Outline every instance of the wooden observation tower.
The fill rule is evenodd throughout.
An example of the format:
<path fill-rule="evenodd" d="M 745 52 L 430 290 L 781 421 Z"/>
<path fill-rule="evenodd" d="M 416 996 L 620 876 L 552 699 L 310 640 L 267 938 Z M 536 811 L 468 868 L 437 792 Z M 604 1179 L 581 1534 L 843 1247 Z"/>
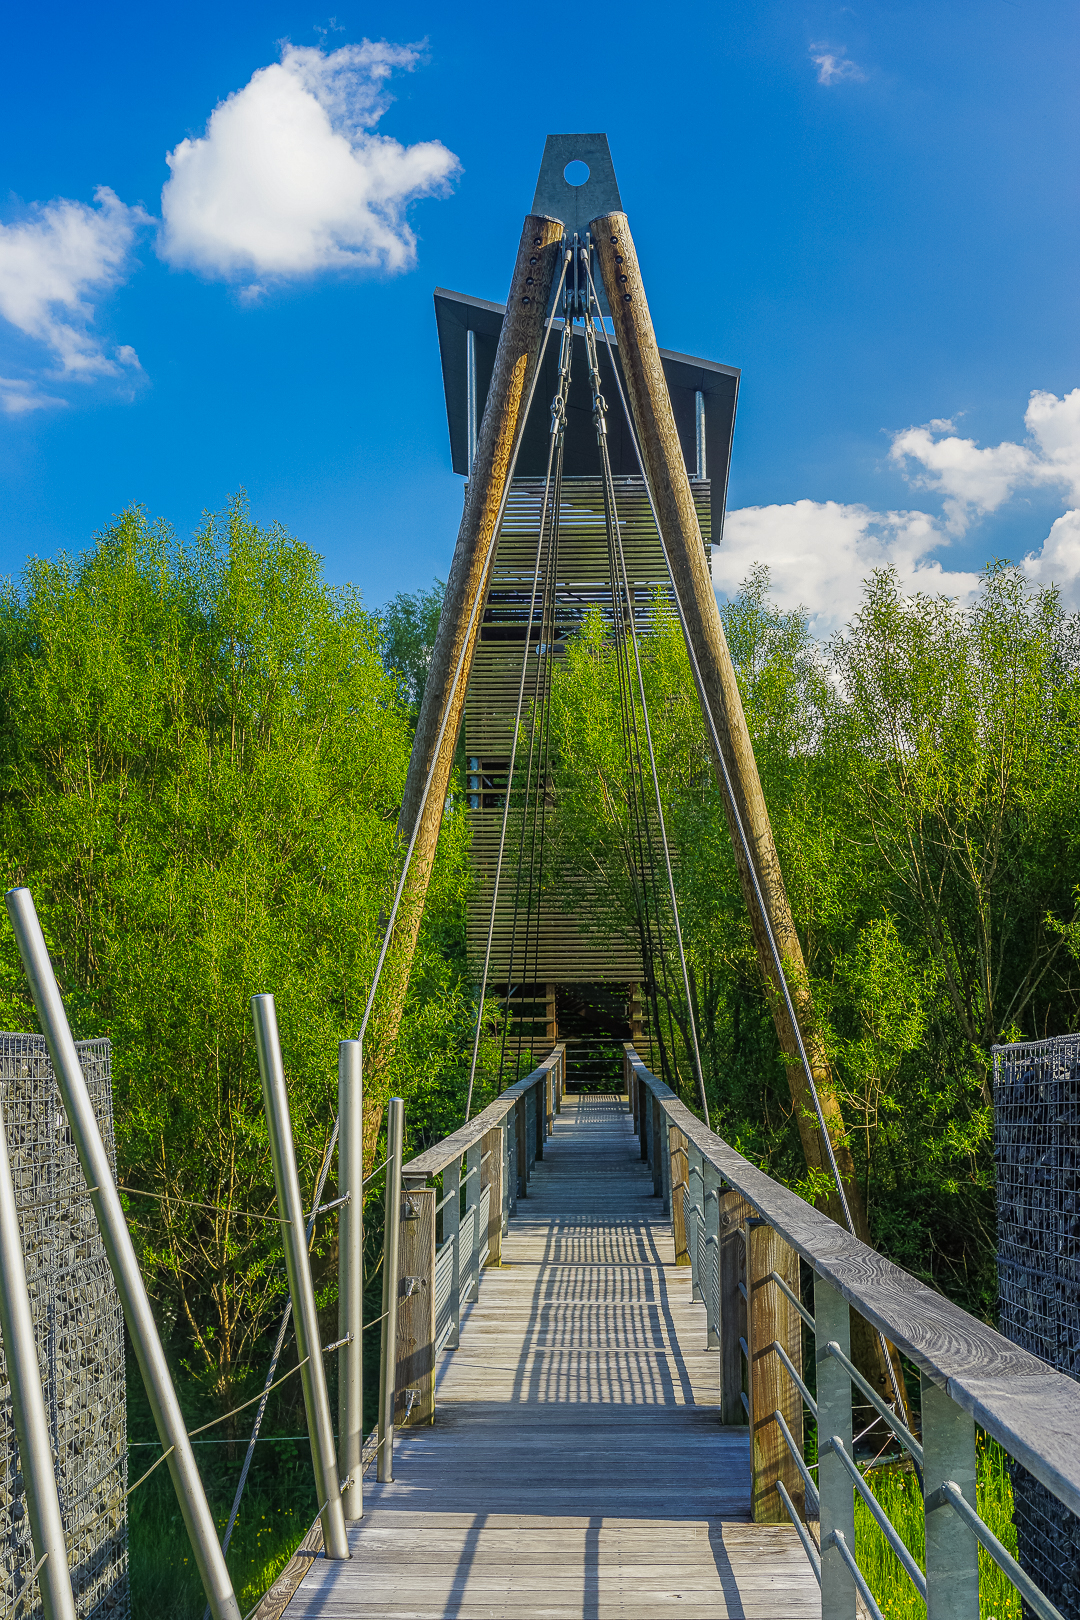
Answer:
<path fill-rule="evenodd" d="M 559 393 L 560 346 L 549 340 L 523 427 L 488 578 L 465 699 L 463 741 L 467 765 L 473 860 L 479 879 L 469 909 L 468 944 L 474 962 L 484 959 L 526 636 L 531 644 L 527 701 L 545 697 L 552 667 L 590 609 L 598 609 L 610 624 L 614 613 L 602 476 L 584 324 L 573 327 L 557 538 L 546 619 L 532 589 L 548 464 L 553 401 Z M 622 1040 L 643 1038 L 647 1014 L 641 987 L 645 972 L 638 940 L 590 928 L 590 887 L 583 876 L 556 897 L 533 896 L 528 924 L 522 925 L 519 885 L 503 878 L 495 910 L 487 992 L 509 1002 L 512 1019 L 509 1051 L 530 1050 L 539 1062 L 560 1039 L 567 1043 L 569 1084 L 598 1078 L 606 1063 L 619 1075 Z M 722 525 L 739 379 L 739 370 L 711 360 L 660 350 L 661 363 L 706 554 Z M 454 472 L 469 476 L 493 373 L 507 306 L 437 288 L 435 304 Z M 564 221 L 568 238 L 589 247 L 589 221 L 622 208 L 606 135 L 549 135 L 531 213 Z M 627 421 L 613 408 L 606 432 L 636 628 L 647 632 L 654 602 L 670 597 L 670 576 Z M 617 400 L 619 386 L 611 372 L 618 342 L 596 347 L 602 385 L 607 400 Z M 572 185 L 563 174 L 571 164 L 589 171 L 582 184 Z M 604 316 L 610 313 L 598 272 L 594 290 Z M 566 314 L 552 308 L 554 334 L 562 335 Z M 573 317 L 573 270 L 563 300 Z"/>

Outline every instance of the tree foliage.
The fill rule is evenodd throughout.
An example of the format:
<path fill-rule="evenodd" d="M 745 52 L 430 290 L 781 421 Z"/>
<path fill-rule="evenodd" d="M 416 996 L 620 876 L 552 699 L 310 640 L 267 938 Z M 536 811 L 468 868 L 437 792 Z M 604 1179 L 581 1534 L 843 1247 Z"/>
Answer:
<path fill-rule="evenodd" d="M 849 629 L 825 650 L 812 641 L 803 613 L 783 613 L 769 602 L 767 572 L 757 569 L 723 614 L 778 847 L 875 1234 L 891 1256 L 984 1312 L 993 1308 L 993 1204 L 989 1067 L 994 1042 L 1075 1029 L 1080 1010 L 1076 897 L 1080 722 L 1077 628 L 1052 590 L 1030 591 L 1016 569 L 994 566 L 967 610 L 944 598 L 903 595 L 889 571 L 874 575 Z M 656 630 L 642 642 L 644 675 L 713 1125 L 775 1173 L 811 1194 L 678 623 L 658 606 Z M 635 935 L 642 888 L 620 724 L 616 653 L 597 614 L 588 620 L 557 671 L 552 700 L 554 814 L 547 881 L 558 893 L 575 870 L 587 872 L 598 889 L 597 925 Z M 666 978 L 674 1005 L 674 1046 L 684 1100 L 693 1105 L 681 980 L 667 918 Z"/>
<path fill-rule="evenodd" d="M 0 617 L 1 841 L 10 881 L 30 886 L 45 923 L 76 1033 L 112 1036 L 120 1181 L 147 1194 L 129 1199 L 143 1261 L 176 1350 L 227 1405 L 285 1291 L 279 1230 L 273 1221 L 273 1186 L 248 1001 L 255 992 L 275 993 L 302 1184 L 309 1196 L 336 1111 L 337 1041 L 355 1035 L 380 941 L 380 921 L 400 865 L 395 826 L 410 745 L 411 721 L 399 683 L 382 664 L 383 628 L 351 588 L 329 589 L 316 556 L 278 528 L 258 529 L 238 502 L 186 545 L 130 510 L 78 561 L 31 562 L 20 590 L 8 590 Z M 392 1088 L 429 1113 L 434 1092 L 453 1110 L 472 1003 L 460 943 L 467 870 L 463 815 L 448 814 L 404 1022 L 393 1060 L 367 1089 L 376 1108 Z M 8 1027 L 33 1027 L 12 942 L 5 930 L 0 986 Z M 330 1249 L 316 1249 L 328 1276 Z"/>

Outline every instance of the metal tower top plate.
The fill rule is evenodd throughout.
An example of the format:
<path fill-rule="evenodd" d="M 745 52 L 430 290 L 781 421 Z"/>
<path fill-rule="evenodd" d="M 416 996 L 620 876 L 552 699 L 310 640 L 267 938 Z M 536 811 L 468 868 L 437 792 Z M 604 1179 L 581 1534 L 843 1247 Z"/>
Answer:
<path fill-rule="evenodd" d="M 606 133 L 587 134 L 551 134 L 547 137 L 531 212 L 563 220 L 569 237 L 577 233 L 583 241 L 592 219 L 605 213 L 623 209 Z M 584 163 L 590 172 L 582 184 L 572 184 L 565 177 L 564 170 L 572 162 Z"/>

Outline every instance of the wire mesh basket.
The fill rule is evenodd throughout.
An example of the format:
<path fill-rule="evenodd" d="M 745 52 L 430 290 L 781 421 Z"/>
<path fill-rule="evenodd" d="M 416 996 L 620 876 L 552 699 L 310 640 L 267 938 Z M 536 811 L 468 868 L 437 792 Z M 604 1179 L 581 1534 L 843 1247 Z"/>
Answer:
<path fill-rule="evenodd" d="M 999 1324 L 1002 1334 L 1062 1372 L 1080 1381 L 1080 1035 L 994 1049 L 995 1160 L 998 1236 Z M 1080 1620 L 1080 1520 L 1018 1464 L 1012 1464 L 1014 1511 L 1021 1564 L 1069 1620 Z"/>
<path fill-rule="evenodd" d="M 77 1612 L 81 1620 L 127 1620 L 130 1613 L 126 1514 L 127 1454 L 123 1317 L 43 1036 L 0 1033 L 0 1087 L 32 1311 Z M 8 1613 L 21 1595 L 20 1617 L 41 1615 L 38 1590 L 24 1591 L 35 1567 L 6 1367 L 0 1347 L 0 1612 Z M 78 1042 L 77 1049 L 102 1135 L 115 1173 L 109 1041 Z"/>

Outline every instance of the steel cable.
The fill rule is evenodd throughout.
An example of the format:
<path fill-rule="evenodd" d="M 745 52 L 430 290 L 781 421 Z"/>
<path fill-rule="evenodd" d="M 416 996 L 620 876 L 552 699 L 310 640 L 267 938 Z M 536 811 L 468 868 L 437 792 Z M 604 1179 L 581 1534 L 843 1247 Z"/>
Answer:
<path fill-rule="evenodd" d="M 784 1000 L 813 1102 L 833 1178 L 849 1232 L 857 1235 L 798 1020 L 756 868 L 701 673 L 680 594 L 676 584 L 650 480 L 646 471 L 640 445 L 617 366 L 612 339 L 600 322 L 628 429 L 651 509 L 672 586 L 673 595 L 701 708 L 709 731 L 715 756 L 720 766 L 725 792 L 731 809 L 776 970 L 779 987 Z M 879 1339 L 883 1347 L 895 1398 L 902 1410 L 905 1406 L 885 1336 L 879 1331 Z M 587 253 L 582 249 L 582 257 L 592 297 L 599 309 L 594 280 Z"/>

